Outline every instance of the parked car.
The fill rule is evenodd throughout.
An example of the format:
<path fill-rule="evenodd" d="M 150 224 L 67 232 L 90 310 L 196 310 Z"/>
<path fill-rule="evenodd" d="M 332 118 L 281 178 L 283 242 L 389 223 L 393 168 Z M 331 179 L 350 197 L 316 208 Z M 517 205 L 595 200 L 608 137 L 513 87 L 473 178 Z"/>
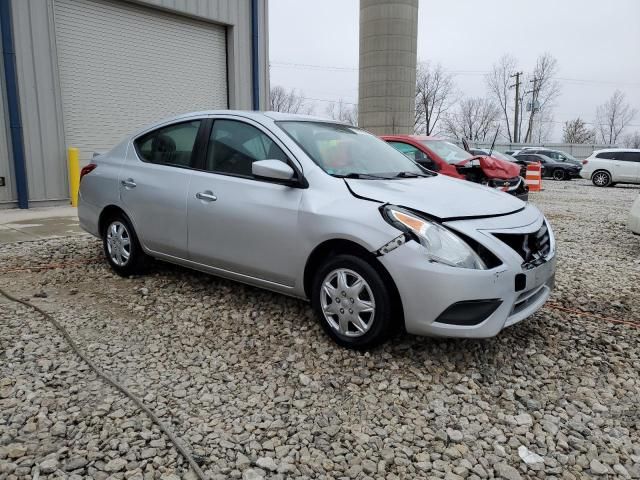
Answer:
<path fill-rule="evenodd" d="M 513 195 L 525 201 L 528 199 L 528 188 L 525 181 L 520 175 L 520 168 L 513 164 L 484 155 L 474 155 L 446 140 L 427 136 L 401 135 L 393 135 L 381 137 L 396 149 L 426 168 L 454 178 L 464 179 L 492 187 Z"/>
<path fill-rule="evenodd" d="M 82 171 L 78 213 L 81 227 L 102 240 L 107 261 L 115 272 L 124 276 L 140 273 L 148 256 L 303 299 L 309 299 L 326 333 L 342 346 L 367 349 L 403 329 L 413 334 L 455 337 L 490 337 L 533 314 L 546 302 L 552 288 L 556 263 L 555 240 L 548 222 L 536 207 L 503 193 L 426 170 L 371 134 L 352 126 L 304 116 L 266 112 L 209 111 L 176 116 L 131 135 L 107 153 L 96 158 Z"/>
<path fill-rule="evenodd" d="M 602 187 L 612 186 L 618 183 L 640 184 L 640 149 L 604 149 L 602 150 L 594 151 L 591 156 L 583 161 L 583 167 L 581 173 L 582 178 L 590 179 L 595 186 Z"/>
<path fill-rule="evenodd" d="M 579 166 L 581 166 L 582 162 L 571 155 L 563 151 L 539 147 L 525 147 L 518 153 L 532 153 L 544 155 L 558 162 L 564 162 Z"/>
<path fill-rule="evenodd" d="M 569 180 L 580 176 L 581 167 L 572 163 L 556 161 L 542 154 L 534 154 L 523 151 L 516 155 L 515 158 L 529 162 L 537 162 L 541 163 L 541 173 L 543 177 L 550 177 L 556 180 Z"/>
<path fill-rule="evenodd" d="M 636 235 L 640 235 L 640 195 L 638 195 L 632 205 L 629 215 L 628 225 L 630 230 Z"/>
<path fill-rule="evenodd" d="M 497 159 L 514 163 L 520 165 L 520 176 L 524 178 L 526 175 L 527 166 L 535 162 L 528 162 L 524 160 L 516 158 L 508 154 L 499 152 L 495 150 L 491 151 L 487 149 L 471 148 L 467 151 L 473 155 L 479 156 L 483 155 L 490 156 Z"/>

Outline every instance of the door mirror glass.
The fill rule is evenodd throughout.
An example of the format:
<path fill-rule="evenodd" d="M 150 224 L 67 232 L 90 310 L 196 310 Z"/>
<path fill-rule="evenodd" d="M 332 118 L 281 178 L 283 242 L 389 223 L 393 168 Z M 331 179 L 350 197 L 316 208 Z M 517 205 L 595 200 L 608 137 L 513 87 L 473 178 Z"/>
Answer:
<path fill-rule="evenodd" d="M 287 181 L 292 180 L 295 174 L 294 170 L 287 164 L 280 160 L 267 159 L 253 162 L 252 165 L 252 173 L 254 177 L 262 179 L 281 181 Z"/>

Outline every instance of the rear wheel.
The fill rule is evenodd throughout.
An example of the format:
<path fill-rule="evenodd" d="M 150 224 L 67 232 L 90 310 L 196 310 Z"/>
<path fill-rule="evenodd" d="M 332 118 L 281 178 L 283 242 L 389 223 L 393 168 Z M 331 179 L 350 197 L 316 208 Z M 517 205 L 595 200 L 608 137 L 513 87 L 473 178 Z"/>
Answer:
<path fill-rule="evenodd" d="M 365 349 L 374 347 L 386 341 L 395 332 L 395 325 L 393 321 L 392 295 L 378 271 L 366 261 L 353 255 L 342 254 L 332 258 L 325 262 L 315 274 L 312 289 L 312 306 L 326 333 L 341 346 L 356 349 Z"/>
<path fill-rule="evenodd" d="M 592 182 L 595 186 L 600 187 L 608 187 L 611 183 L 611 178 L 610 174 L 606 171 L 596 171 L 592 176 Z"/>
<path fill-rule="evenodd" d="M 560 169 L 555 169 L 552 175 L 555 180 L 557 180 L 562 181 L 566 179 L 566 174 L 564 170 Z"/>
<path fill-rule="evenodd" d="M 112 268 L 118 275 L 125 276 L 141 273 L 146 263 L 147 257 L 140 245 L 132 225 L 127 216 L 122 213 L 117 213 L 109 218 L 104 224 L 105 226 L 102 233 L 103 241 L 103 249 L 108 262 Z"/>

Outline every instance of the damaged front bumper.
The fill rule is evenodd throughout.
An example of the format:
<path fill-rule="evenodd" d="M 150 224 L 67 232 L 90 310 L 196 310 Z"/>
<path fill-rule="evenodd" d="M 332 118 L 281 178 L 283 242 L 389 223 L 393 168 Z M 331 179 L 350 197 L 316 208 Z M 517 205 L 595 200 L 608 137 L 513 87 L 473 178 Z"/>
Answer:
<path fill-rule="evenodd" d="M 525 181 L 522 177 L 518 177 L 510 179 L 489 179 L 486 184 L 488 186 L 513 195 L 523 201 L 528 201 L 529 189 Z"/>
<path fill-rule="evenodd" d="M 412 240 L 396 245 L 390 242 L 393 248 L 377 257 L 393 278 L 401 298 L 406 330 L 413 334 L 431 336 L 482 338 L 494 336 L 504 328 L 514 324 L 532 315 L 546 302 L 553 288 L 556 268 L 555 243 L 550 228 L 548 233 L 550 245 L 547 254 L 534 264 L 526 264 L 521 255 L 493 234 L 506 231 L 514 235 L 533 235 L 547 223 L 537 209 L 529 207 L 522 213 L 489 219 L 446 222 L 446 226 L 472 238 L 499 258 L 501 265 L 487 270 L 478 270 L 452 267 L 428 261 L 422 246 Z M 531 222 L 531 216 L 536 212 L 536 218 Z"/>

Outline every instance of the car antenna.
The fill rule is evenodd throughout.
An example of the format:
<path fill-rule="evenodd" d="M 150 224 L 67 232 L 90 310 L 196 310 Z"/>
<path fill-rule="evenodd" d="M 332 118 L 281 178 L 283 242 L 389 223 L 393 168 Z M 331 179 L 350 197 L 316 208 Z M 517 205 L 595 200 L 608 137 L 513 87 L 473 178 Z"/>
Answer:
<path fill-rule="evenodd" d="M 488 157 L 489 156 L 491 156 L 494 148 L 498 133 L 499 133 L 499 126 L 496 130 L 492 144 L 490 149 Z"/>

